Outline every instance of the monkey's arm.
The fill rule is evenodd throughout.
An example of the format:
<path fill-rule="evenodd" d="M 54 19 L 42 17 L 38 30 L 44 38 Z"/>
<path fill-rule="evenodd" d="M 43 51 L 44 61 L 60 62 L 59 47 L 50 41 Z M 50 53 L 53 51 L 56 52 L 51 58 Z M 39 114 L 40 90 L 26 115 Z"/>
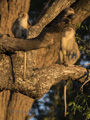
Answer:
<path fill-rule="evenodd" d="M 15 38 L 22 38 L 22 31 L 20 27 L 16 25 L 15 27 L 12 27 L 12 31 L 14 34 Z"/>
<path fill-rule="evenodd" d="M 78 45 L 76 41 L 75 40 L 74 45 L 72 49 L 69 54 L 68 59 L 68 64 L 75 64 L 80 57 L 80 53 Z"/>
<path fill-rule="evenodd" d="M 64 58 L 63 57 L 63 53 L 61 49 L 59 52 L 60 64 L 63 64 Z"/>
<path fill-rule="evenodd" d="M 26 39 L 29 34 L 29 31 L 27 29 L 23 29 L 22 27 L 22 39 Z"/>

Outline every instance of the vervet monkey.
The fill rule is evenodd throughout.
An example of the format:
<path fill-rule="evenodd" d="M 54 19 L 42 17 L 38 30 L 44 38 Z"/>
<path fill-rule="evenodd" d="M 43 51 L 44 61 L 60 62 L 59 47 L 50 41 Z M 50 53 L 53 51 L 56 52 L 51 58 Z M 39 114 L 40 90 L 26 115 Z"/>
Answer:
<path fill-rule="evenodd" d="M 79 49 L 75 38 L 75 30 L 71 27 L 67 27 L 65 28 L 64 28 L 62 32 L 62 36 L 60 46 L 61 46 L 60 51 L 60 63 L 63 64 L 67 65 L 71 65 L 75 64 L 78 59 L 79 59 L 80 55 Z"/>
<path fill-rule="evenodd" d="M 18 15 L 18 17 L 14 23 L 13 24 L 12 28 L 12 32 L 16 38 L 26 39 L 29 33 L 28 30 L 28 20 L 29 18 L 27 13 L 25 12 L 20 12 Z M 26 66 L 26 53 L 25 51 L 24 60 L 24 80 L 25 80 Z"/>
<path fill-rule="evenodd" d="M 60 62 L 61 64 L 66 62 L 69 66 L 69 64 L 74 64 L 77 60 L 78 59 L 80 54 L 79 51 L 78 46 L 75 39 L 75 30 L 71 27 L 65 27 L 62 32 L 62 37 L 60 43 Z M 67 8 L 63 11 L 66 12 L 63 14 L 65 14 L 63 18 L 63 20 L 67 21 L 66 20 L 66 19 L 70 20 L 67 22 L 70 22 L 74 17 L 75 19 L 75 13 L 73 9 L 71 8 Z"/>
<path fill-rule="evenodd" d="M 69 66 L 67 65 L 71 65 L 75 64 L 78 59 L 79 59 L 80 55 L 80 54 L 79 50 L 78 45 L 75 39 L 75 30 L 71 27 L 65 27 L 62 32 L 62 36 L 60 42 L 60 50 L 59 54 L 60 58 L 60 64 L 63 64 Z M 70 8 L 66 8 L 63 12 L 62 10 L 63 14 L 62 17 L 62 21 L 66 23 L 64 24 L 71 24 L 71 20 L 75 18 L 75 14 L 74 9 Z M 65 111 L 65 115 L 64 115 L 66 118 L 67 109 L 66 96 L 67 82 L 68 81 L 63 82 L 65 83 L 64 86 L 64 99 Z"/>
<path fill-rule="evenodd" d="M 71 65 L 75 64 L 78 59 L 79 59 L 80 55 L 80 54 L 79 50 L 78 45 L 75 38 L 75 30 L 71 27 L 67 27 L 65 28 L 64 28 L 62 32 L 62 36 L 60 46 L 60 63 L 63 64 L 67 65 Z M 67 109 L 66 96 L 66 91 L 67 85 L 65 80 L 64 91 L 64 97 L 65 111 L 65 118 L 66 116 Z"/>

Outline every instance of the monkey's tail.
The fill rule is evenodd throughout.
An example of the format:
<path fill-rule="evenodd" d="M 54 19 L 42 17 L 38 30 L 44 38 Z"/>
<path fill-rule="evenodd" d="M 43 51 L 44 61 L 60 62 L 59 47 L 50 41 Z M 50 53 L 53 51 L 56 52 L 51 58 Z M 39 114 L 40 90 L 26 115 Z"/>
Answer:
<path fill-rule="evenodd" d="M 67 110 L 67 106 L 66 93 L 67 85 L 67 81 L 65 81 L 64 86 L 64 100 L 65 110 L 64 117 L 66 117 Z"/>

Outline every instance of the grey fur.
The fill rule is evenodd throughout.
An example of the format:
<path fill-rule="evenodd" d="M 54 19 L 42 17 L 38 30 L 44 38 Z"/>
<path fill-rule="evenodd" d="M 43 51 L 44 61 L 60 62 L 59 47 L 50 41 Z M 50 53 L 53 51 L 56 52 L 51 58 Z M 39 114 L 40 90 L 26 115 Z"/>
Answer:
<path fill-rule="evenodd" d="M 71 27 L 66 27 L 68 28 L 64 28 L 62 37 L 61 41 L 60 56 L 60 64 L 65 64 L 70 65 L 75 64 L 78 59 L 79 59 L 80 55 L 80 54 L 79 50 L 78 45 L 75 39 L 75 30 Z"/>

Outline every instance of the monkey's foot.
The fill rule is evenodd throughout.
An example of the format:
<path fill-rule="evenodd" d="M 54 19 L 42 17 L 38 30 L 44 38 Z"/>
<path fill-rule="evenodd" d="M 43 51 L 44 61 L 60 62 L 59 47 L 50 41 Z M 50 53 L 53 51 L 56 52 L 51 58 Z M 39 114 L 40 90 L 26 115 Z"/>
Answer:
<path fill-rule="evenodd" d="M 62 64 L 66 67 L 68 67 L 68 64 L 65 62 Z"/>

